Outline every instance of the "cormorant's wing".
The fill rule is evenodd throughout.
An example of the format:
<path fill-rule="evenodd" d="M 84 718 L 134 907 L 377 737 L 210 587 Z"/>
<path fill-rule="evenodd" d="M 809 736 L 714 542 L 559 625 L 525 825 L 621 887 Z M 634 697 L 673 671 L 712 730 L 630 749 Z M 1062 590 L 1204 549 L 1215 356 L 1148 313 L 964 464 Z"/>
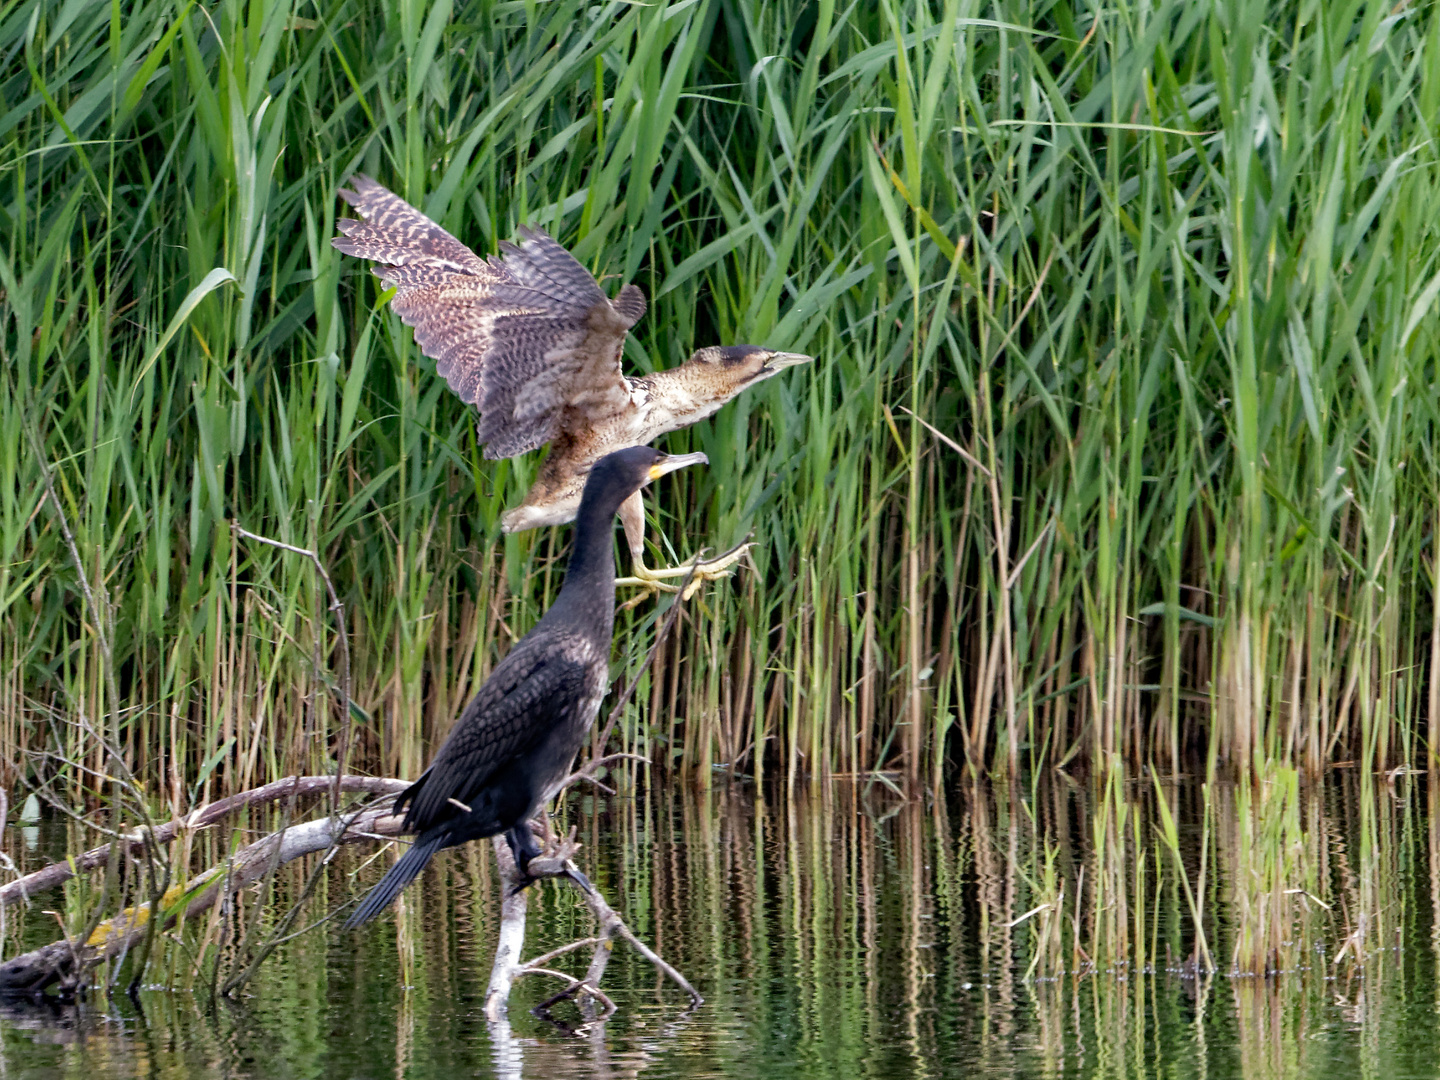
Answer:
<path fill-rule="evenodd" d="M 514 456 L 542 445 L 563 429 L 586 429 L 632 405 L 619 363 L 625 334 L 644 312 L 644 295 L 633 285 L 626 286 L 612 304 L 587 269 L 541 229 L 521 228 L 521 244 L 501 243 L 503 257 L 482 259 L 446 231 L 372 179 L 357 175 L 340 194 L 365 220 L 339 219 L 340 236 L 331 241 L 338 250 L 380 263 L 373 272 L 398 290 L 390 306 L 415 332 L 416 342 L 461 399 L 480 408 L 479 436 L 490 458 Z"/>
<path fill-rule="evenodd" d="M 585 697 L 587 668 L 579 643 L 565 639 L 541 638 L 535 648 L 526 649 L 523 639 L 497 668 L 464 710 L 422 777 L 397 799 L 396 812 L 408 803 L 404 830 L 418 832 L 463 813 L 450 799 L 469 806 L 497 772 L 550 734 L 556 724 L 568 721 L 571 710 L 580 708 Z"/>

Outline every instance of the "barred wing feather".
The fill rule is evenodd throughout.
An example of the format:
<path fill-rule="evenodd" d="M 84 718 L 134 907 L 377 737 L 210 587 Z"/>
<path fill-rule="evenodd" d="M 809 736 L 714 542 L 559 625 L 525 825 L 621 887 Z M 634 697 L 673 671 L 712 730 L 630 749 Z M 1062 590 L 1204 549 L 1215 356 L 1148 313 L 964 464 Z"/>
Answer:
<path fill-rule="evenodd" d="M 390 304 L 402 321 L 414 329 L 417 343 L 458 397 L 480 409 L 479 436 L 489 458 L 516 456 L 544 444 L 569 426 L 587 429 L 631 406 L 629 392 L 619 364 L 625 334 L 644 312 L 643 293 L 628 285 L 612 303 L 586 268 L 543 230 L 522 227 L 520 244 L 503 243 L 501 257 L 481 258 L 437 224 L 370 178 L 358 175 L 341 195 L 364 220 L 340 219 L 334 246 L 343 252 L 379 263 L 374 272 L 397 292 Z"/>

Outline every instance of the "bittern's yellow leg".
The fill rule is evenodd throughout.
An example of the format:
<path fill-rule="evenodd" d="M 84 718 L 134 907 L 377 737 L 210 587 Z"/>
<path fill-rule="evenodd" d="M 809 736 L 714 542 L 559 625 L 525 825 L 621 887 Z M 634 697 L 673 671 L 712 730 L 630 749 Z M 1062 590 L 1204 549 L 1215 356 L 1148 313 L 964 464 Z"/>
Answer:
<path fill-rule="evenodd" d="M 651 570 L 644 566 L 644 514 L 642 496 L 638 490 L 622 503 L 619 512 L 632 558 L 632 577 L 617 579 L 616 586 L 639 586 L 651 593 L 679 591 L 679 586 L 668 583 L 667 579 L 683 578 L 693 573 L 693 577 L 685 589 L 683 598 L 688 599 L 706 582 L 731 576 L 731 568 L 752 545 L 746 541 L 712 560 L 689 565 Z"/>

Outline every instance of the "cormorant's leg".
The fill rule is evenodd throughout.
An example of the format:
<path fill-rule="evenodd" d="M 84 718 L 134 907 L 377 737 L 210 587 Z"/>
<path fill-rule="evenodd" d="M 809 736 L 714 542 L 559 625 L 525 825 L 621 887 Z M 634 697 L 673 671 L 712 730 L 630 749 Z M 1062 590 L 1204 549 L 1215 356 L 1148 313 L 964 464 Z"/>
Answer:
<path fill-rule="evenodd" d="M 522 820 L 505 833 L 506 840 L 520 874 L 521 879 L 515 891 L 523 890 L 536 879 L 531 877 L 528 872 L 528 866 L 531 860 L 542 855 L 542 849 L 535 839 L 528 822 Z"/>
<path fill-rule="evenodd" d="M 625 532 L 632 559 L 632 577 L 616 579 L 616 586 L 639 586 L 651 594 L 662 591 L 674 592 L 679 590 L 679 586 L 668 584 L 665 579 L 683 578 L 692 573 L 691 565 L 650 570 L 644 566 L 644 508 L 640 491 L 635 491 L 622 503 L 619 513 Z M 707 581 L 716 580 L 731 576 L 730 568 L 740 559 L 752 544 L 747 540 L 714 559 L 696 564 L 693 568 L 693 578 L 685 588 L 683 598 L 688 599 Z"/>

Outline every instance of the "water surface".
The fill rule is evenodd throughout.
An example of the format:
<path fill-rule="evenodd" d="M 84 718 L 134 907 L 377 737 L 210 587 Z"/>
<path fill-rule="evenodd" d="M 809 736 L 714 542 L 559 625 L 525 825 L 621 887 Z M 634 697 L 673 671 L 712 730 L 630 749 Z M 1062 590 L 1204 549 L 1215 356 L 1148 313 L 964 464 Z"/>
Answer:
<path fill-rule="evenodd" d="M 1121 853 L 1101 854 L 1104 816 L 1076 786 L 1035 798 L 967 788 L 940 802 L 902 801 L 882 787 L 841 786 L 793 804 L 759 798 L 753 788 L 611 800 L 576 799 L 570 815 L 589 831 L 580 860 L 636 930 L 690 977 L 707 999 L 697 1010 L 638 958 L 618 947 L 604 983 L 620 1012 L 601 1025 L 562 1005 L 548 1023 L 527 1010 L 559 986 L 541 978 L 520 982 L 507 1024 L 488 1024 L 482 1012 L 499 902 L 486 844 L 441 855 L 400 909 L 358 933 L 323 927 L 282 945 L 238 999 L 209 1008 L 205 977 L 173 976 L 194 985 L 55 1010 L 11 1006 L 0 1015 L 0 1078 L 81 1077 L 693 1077 L 1206 1076 L 1440 1076 L 1440 984 L 1436 983 L 1437 837 L 1423 792 L 1396 792 L 1368 805 L 1340 782 L 1306 796 L 1300 858 L 1314 863 L 1308 898 L 1271 890 L 1296 906 L 1274 973 L 1193 974 L 1194 927 L 1161 848 L 1136 843 L 1154 832 L 1147 818 Z M 1183 820 L 1194 801 L 1187 792 L 1174 805 L 1188 843 L 1208 845 L 1205 905 L 1218 964 L 1224 968 L 1257 901 L 1242 888 L 1253 868 L 1239 845 L 1247 833 L 1218 819 L 1204 838 Z M 587 914 L 563 887 L 549 882 L 532 895 L 529 956 L 589 931 Z M 362 865 L 372 852 L 345 853 L 311 904 L 315 917 L 374 880 L 381 865 Z M 43 899 L 7 931 L 6 954 L 54 935 Z M 41 858 L 12 827 L 5 849 L 32 868 Z M 1200 852 L 1185 855 L 1197 886 Z M 299 890 L 300 868 L 281 887 Z"/>

